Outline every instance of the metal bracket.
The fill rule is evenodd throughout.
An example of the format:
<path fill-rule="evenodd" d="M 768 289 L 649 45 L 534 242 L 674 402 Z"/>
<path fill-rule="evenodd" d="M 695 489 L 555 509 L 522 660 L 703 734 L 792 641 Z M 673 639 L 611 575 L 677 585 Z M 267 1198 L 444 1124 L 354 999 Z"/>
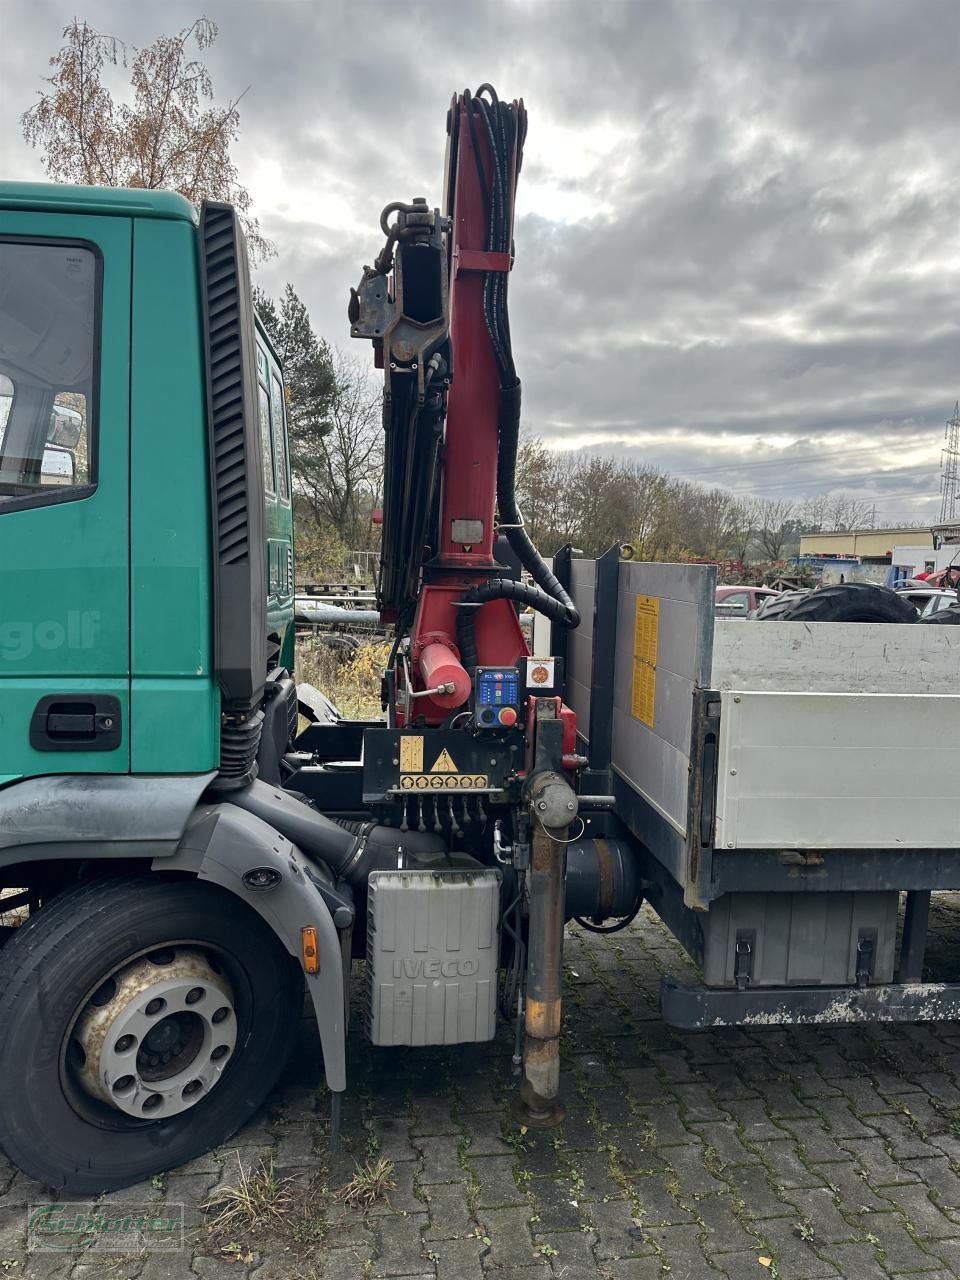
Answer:
<path fill-rule="evenodd" d="M 858 936 L 856 978 L 858 986 L 863 987 L 867 986 L 873 976 L 877 938 L 877 929 L 860 929 Z"/>
<path fill-rule="evenodd" d="M 748 985 L 753 975 L 756 943 L 756 930 L 739 930 L 736 935 L 734 969 L 734 977 L 738 990 L 744 991 Z"/>

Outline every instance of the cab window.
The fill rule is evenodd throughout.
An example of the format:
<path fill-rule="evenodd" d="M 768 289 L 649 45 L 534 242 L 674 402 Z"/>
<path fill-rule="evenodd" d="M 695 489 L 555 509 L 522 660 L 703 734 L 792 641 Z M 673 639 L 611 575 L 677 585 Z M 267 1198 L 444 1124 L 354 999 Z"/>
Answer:
<path fill-rule="evenodd" d="M 256 351 L 256 360 L 258 380 L 258 408 L 263 466 L 264 484 L 266 492 L 272 495 L 276 493 L 275 459 L 270 420 L 269 375 L 266 357 L 262 348 L 258 345 Z"/>
<path fill-rule="evenodd" d="M 716 602 L 716 611 L 724 616 L 745 616 L 749 610 L 750 604 L 749 594 L 745 592 L 739 592 L 729 594 Z"/>
<path fill-rule="evenodd" d="M 96 483 L 95 394 L 100 301 L 98 258 L 87 245 L 0 239 L 0 510 L 87 495 Z"/>
<path fill-rule="evenodd" d="M 271 382 L 274 432 L 279 494 L 282 501 L 289 501 L 290 496 L 284 397 L 282 386 L 277 376 L 273 373 Z"/>

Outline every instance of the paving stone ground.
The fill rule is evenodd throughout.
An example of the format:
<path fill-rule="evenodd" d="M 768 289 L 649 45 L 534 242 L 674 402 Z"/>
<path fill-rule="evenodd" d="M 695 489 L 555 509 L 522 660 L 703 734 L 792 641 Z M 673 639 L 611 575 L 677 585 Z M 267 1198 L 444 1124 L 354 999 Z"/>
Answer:
<path fill-rule="evenodd" d="M 770 1276 L 788 1280 L 960 1277 L 960 1028 L 955 1024 L 722 1030 L 681 1035 L 664 1026 L 656 1007 L 661 974 L 693 979 L 692 967 L 653 916 L 645 912 L 632 928 L 606 940 L 572 928 L 567 936 L 563 1090 L 569 1118 L 560 1130 L 523 1131 L 512 1116 L 512 1038 L 505 1028 L 491 1045 L 415 1051 L 377 1050 L 352 1035 L 344 1150 L 332 1158 L 326 1147 L 326 1097 L 317 1079 L 317 1039 L 308 1021 L 290 1067 L 264 1112 L 226 1147 L 149 1183 L 103 1198 L 105 1210 L 127 1204 L 186 1207 L 187 1247 L 182 1252 L 27 1253 L 27 1206 L 49 1196 L 0 1159 L 0 1276 L 38 1280 L 370 1280 L 405 1277 L 445 1280 L 715 1280 Z M 238 1228 L 228 1237 L 212 1234 L 200 1206 L 218 1185 L 237 1182 L 238 1163 L 251 1170 L 270 1161 L 278 1178 L 291 1178 L 297 1201 L 289 1222 L 274 1230 Z M 935 900 L 928 979 L 956 980 L 960 958 L 960 895 L 943 895 Z M 382 1157 L 393 1162 L 393 1190 L 365 1212 L 334 1199 L 360 1161 Z"/>

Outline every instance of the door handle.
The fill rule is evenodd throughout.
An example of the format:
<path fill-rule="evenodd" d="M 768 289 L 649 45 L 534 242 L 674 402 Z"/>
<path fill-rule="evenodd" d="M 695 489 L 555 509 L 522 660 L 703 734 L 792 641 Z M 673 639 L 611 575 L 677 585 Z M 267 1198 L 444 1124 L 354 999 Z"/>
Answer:
<path fill-rule="evenodd" d="M 29 739 L 31 747 L 39 751 L 113 751 L 120 745 L 122 738 L 121 704 L 117 696 L 106 694 L 61 694 L 45 695 L 39 700 L 31 717 Z"/>

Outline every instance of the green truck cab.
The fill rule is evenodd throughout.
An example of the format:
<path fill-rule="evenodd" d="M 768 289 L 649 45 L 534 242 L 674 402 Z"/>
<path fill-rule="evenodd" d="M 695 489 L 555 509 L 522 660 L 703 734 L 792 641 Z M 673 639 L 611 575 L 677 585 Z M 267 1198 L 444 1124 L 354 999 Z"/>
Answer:
<path fill-rule="evenodd" d="M 277 763 L 295 728 L 292 495 L 282 369 L 253 307 L 243 235 L 232 207 L 211 202 L 199 210 L 172 193 L 0 182 L 0 889 L 3 908 L 29 907 L 29 923 L 0 931 L 0 1145 L 22 1167 L 50 1184 L 91 1190 L 128 1183 L 158 1164 L 157 1137 L 141 1141 L 148 1120 L 174 1160 L 224 1137 L 255 1109 L 278 1072 L 299 1017 L 304 979 L 313 983 L 330 1085 L 342 1089 L 343 983 L 303 972 L 301 932 L 311 928 L 326 968 L 342 951 L 320 871 L 303 874 L 294 847 L 256 818 L 218 801 L 256 775 L 278 784 Z M 160 1022 L 116 1032 L 153 990 Z"/>
<path fill-rule="evenodd" d="M 203 296 L 197 214 L 187 201 L 171 193 L 0 184 L 0 554 L 3 566 L 0 630 L 0 784 L 51 773 L 201 774 L 217 768 L 220 749 L 220 703 L 213 649 L 213 547 L 211 540 Z M 289 666 L 293 655 L 293 574 L 291 492 L 281 370 L 260 323 L 253 336 L 264 499 L 264 547 L 270 657 Z M 56 443 L 65 412 L 76 437 L 71 448 Z"/>

